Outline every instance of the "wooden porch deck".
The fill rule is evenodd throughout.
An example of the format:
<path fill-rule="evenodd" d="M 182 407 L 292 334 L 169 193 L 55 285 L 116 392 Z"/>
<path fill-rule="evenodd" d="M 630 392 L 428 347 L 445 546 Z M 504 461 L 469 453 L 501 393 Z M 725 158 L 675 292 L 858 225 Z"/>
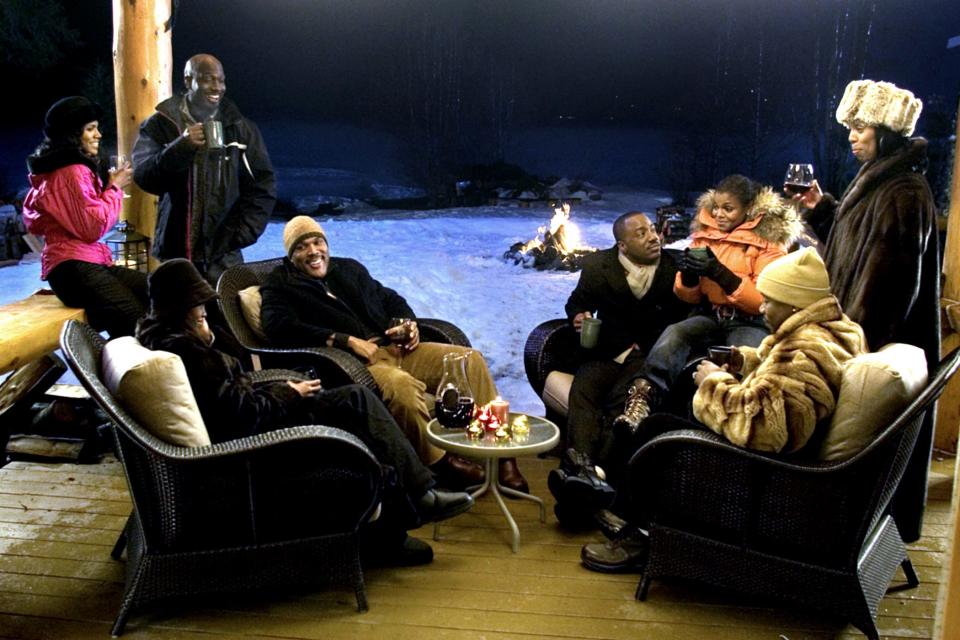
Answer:
<path fill-rule="evenodd" d="M 329 591 L 224 597 L 133 614 L 124 637 L 137 638 L 388 638 L 392 640 L 527 639 L 715 638 L 748 639 L 863 638 L 854 628 L 811 611 L 785 609 L 686 583 L 655 582 L 645 603 L 633 600 L 637 576 L 595 574 L 579 566 L 580 545 L 600 538 L 600 534 L 569 534 L 559 529 L 550 509 L 547 524 L 540 525 L 534 504 L 510 502 L 522 534 L 520 554 L 510 553 L 509 530 L 491 497 L 483 497 L 472 511 L 441 526 L 441 541 L 432 542 L 437 556 L 431 565 L 415 568 L 370 570 L 366 574 L 370 611 L 357 614 L 352 593 Z M 0 638 L 107 638 L 121 597 L 124 564 L 110 559 L 110 551 L 131 508 L 120 464 L 111 458 L 98 465 L 48 464 L 13 462 L 0 470 Z M 923 537 L 910 551 L 922 584 L 917 589 L 893 593 L 883 601 L 877 627 L 885 638 L 930 638 L 947 542 L 953 463 L 952 458 L 935 462 Z M 535 494 L 549 498 L 545 474 L 557 461 L 532 459 L 521 462 Z M 424 527 L 415 534 L 428 540 L 433 529 Z"/>

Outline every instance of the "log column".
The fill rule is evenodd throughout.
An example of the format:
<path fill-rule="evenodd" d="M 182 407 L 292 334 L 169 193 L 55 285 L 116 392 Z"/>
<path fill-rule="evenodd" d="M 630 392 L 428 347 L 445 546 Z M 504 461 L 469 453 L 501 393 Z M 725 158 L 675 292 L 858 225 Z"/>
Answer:
<path fill-rule="evenodd" d="M 944 252 L 943 272 L 946 278 L 942 294 L 942 307 L 944 311 L 944 337 L 942 351 L 944 355 L 960 344 L 960 108 L 958 108 L 956 143 L 951 187 L 950 208 Z M 942 640 L 956 638 L 960 623 L 960 517 L 957 512 L 960 507 L 960 458 L 957 459 L 955 470 L 947 554 L 945 559 L 944 574 L 939 596 L 934 636 Z M 960 374 L 958 374 L 945 389 L 939 401 L 935 439 L 936 446 L 957 451 L 958 428 L 960 424 Z"/>
<path fill-rule="evenodd" d="M 155 105 L 172 94 L 172 15 L 171 0 L 113 0 L 113 58 L 118 147 L 118 153 L 129 156 L 137 136 L 140 123 L 155 112 Z M 132 197 L 125 200 L 121 218 L 127 220 L 140 232 L 152 238 L 155 230 L 157 203 L 157 197 L 146 193 L 134 185 L 129 190 Z"/>

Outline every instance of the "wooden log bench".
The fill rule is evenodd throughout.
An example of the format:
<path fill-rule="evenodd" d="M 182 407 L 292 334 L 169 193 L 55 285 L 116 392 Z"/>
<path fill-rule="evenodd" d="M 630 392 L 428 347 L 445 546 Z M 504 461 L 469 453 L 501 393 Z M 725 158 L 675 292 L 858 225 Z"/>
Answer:
<path fill-rule="evenodd" d="M 24 299 L 0 306 L 0 375 L 23 366 L 59 348 L 59 338 L 62 325 L 69 319 L 86 320 L 84 309 L 66 307 L 54 294 L 37 292 Z"/>

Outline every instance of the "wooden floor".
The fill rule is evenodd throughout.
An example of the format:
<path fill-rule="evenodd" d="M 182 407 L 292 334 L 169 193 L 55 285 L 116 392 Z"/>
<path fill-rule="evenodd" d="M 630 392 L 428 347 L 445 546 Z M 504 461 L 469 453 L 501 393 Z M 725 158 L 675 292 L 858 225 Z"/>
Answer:
<path fill-rule="evenodd" d="M 599 533 L 571 535 L 558 529 L 549 504 L 547 524 L 540 524 L 534 504 L 510 501 L 522 532 L 520 553 L 510 553 L 509 530 L 489 495 L 470 512 L 442 525 L 434 562 L 426 567 L 367 571 L 370 611 L 357 614 L 352 594 L 328 591 L 219 598 L 182 606 L 134 612 L 124 638 L 387 638 L 394 640 L 463 639 L 549 639 L 695 638 L 797 640 L 805 638 L 862 637 L 855 629 L 813 611 L 776 608 L 687 583 L 655 582 L 645 603 L 633 600 L 637 576 L 596 574 L 582 568 L 578 561 L 581 544 L 599 539 Z M 0 470 L 0 638 L 106 638 L 121 596 L 124 564 L 110 559 L 110 550 L 131 508 L 120 465 L 111 459 L 99 465 L 12 463 Z M 885 638 L 930 638 L 946 542 L 953 460 L 936 463 L 930 481 L 931 495 L 922 538 L 910 551 L 922 583 L 916 590 L 895 592 L 883 601 L 877 626 Z M 534 492 L 549 499 L 545 478 L 555 461 L 530 459 L 522 464 Z M 429 540 L 432 531 L 424 528 L 415 534 Z"/>

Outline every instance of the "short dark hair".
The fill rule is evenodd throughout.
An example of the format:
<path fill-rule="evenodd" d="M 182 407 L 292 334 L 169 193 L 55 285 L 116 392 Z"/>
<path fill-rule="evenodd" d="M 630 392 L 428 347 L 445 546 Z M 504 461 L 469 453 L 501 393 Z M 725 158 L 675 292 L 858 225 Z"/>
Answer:
<path fill-rule="evenodd" d="M 613 223 L 613 234 L 616 241 L 622 241 L 625 233 L 625 225 L 627 220 L 636 216 L 642 216 L 646 217 L 646 214 L 640 211 L 630 211 L 619 216 Z"/>
<path fill-rule="evenodd" d="M 739 174 L 733 174 L 722 179 L 716 186 L 714 192 L 730 194 L 735 197 L 741 204 L 744 208 L 748 208 L 752 205 L 760 190 L 760 185 L 749 178 Z"/>

